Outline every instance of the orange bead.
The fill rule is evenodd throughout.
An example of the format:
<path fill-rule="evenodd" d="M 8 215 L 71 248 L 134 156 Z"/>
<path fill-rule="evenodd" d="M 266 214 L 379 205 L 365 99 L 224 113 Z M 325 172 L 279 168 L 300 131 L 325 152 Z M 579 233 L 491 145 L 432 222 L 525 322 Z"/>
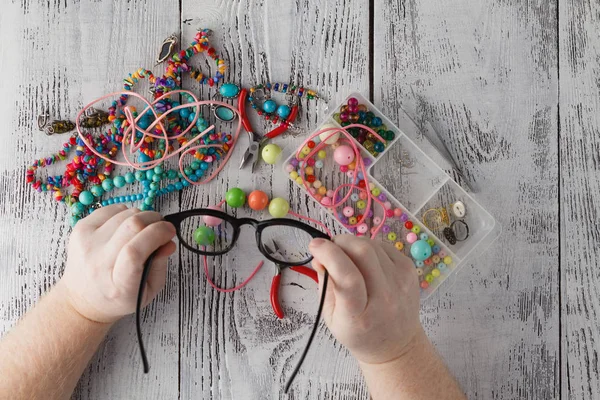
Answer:
<path fill-rule="evenodd" d="M 269 199 L 266 193 L 259 190 L 255 190 L 249 194 L 247 200 L 248 204 L 252 210 L 262 210 L 268 205 Z"/>

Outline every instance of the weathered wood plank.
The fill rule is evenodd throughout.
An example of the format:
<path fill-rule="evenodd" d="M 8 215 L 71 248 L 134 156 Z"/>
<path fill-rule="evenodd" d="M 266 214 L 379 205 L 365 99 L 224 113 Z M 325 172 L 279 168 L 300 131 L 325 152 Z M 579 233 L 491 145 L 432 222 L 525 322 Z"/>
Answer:
<path fill-rule="evenodd" d="M 504 234 L 485 254 L 475 259 L 458 274 L 455 285 L 442 286 L 438 294 L 423 304 L 422 319 L 432 339 L 471 398 L 557 398 L 559 389 L 559 322 L 558 203 L 557 104 L 558 98 L 556 1 L 515 2 L 475 1 L 422 1 L 397 2 L 375 1 L 374 101 L 390 118 L 400 118 L 399 106 L 416 111 L 413 116 L 418 120 L 429 116 L 468 176 L 477 180 L 480 192 L 476 197 L 504 226 Z M 411 93 L 411 87 L 423 100 L 420 105 Z M 413 131 L 407 134 L 424 143 Z"/>
<path fill-rule="evenodd" d="M 206 284 L 200 259 L 182 250 L 181 308 L 181 398 L 233 398 L 238 399 L 281 398 L 284 385 L 304 344 L 317 307 L 317 290 L 308 279 L 287 273 L 283 278 L 282 299 L 287 317 L 282 321 L 277 320 L 272 311 L 269 300 L 269 290 L 273 269 L 267 264 L 246 288 L 234 293 L 219 293 Z M 335 104 L 349 91 L 356 90 L 366 93 L 368 89 L 368 2 L 318 2 L 276 3 L 244 0 L 232 2 L 183 2 L 183 19 L 200 18 L 199 25 L 213 29 L 216 49 L 230 62 L 229 79 L 247 87 L 267 80 L 300 83 L 318 90 Z M 334 341 L 323 325 L 289 398 L 363 398 L 367 396 L 356 364 Z M 262 166 L 257 174 L 238 170 L 238 162 L 249 141 L 244 133 L 228 168 L 211 185 L 182 193 L 182 209 L 212 205 L 221 200 L 228 188 L 238 186 L 248 191 L 261 188 L 270 196 L 290 199 L 292 209 L 305 215 L 318 216 L 319 212 L 280 171 L 280 167 Z M 249 234 L 238 242 L 240 247 L 219 260 L 222 273 L 216 275 L 217 284 L 229 287 L 239 284 L 261 258 L 255 247 L 253 237 Z M 304 103 L 300 126 L 314 128 L 319 115 L 324 115 L 323 105 L 315 107 L 315 103 Z M 302 138 L 287 135 L 274 140 L 291 152 Z M 238 215 L 268 218 L 268 214 L 239 210 Z M 191 38 L 197 26 L 184 26 L 184 37 Z M 258 132 L 265 132 L 265 125 L 254 119 Z M 209 65 L 202 61 L 201 65 L 208 72 Z M 291 286 L 292 281 L 302 286 Z"/>
<path fill-rule="evenodd" d="M 70 229 L 66 220 L 68 211 L 65 205 L 56 203 L 50 194 L 38 194 L 25 184 L 25 168 L 32 160 L 57 152 L 67 137 L 48 137 L 37 131 L 35 117 L 47 108 L 53 116 L 72 119 L 82 106 L 100 95 L 122 89 L 122 78 L 140 66 L 152 67 L 156 52 L 163 38 L 178 29 L 179 5 L 177 1 L 156 2 L 136 1 L 127 3 L 106 1 L 51 1 L 46 2 L 7 2 L 0 13 L 2 38 L 0 50 L 0 69 L 11 77 L 0 82 L 3 93 L 11 93 L 0 100 L 7 126 L 0 131 L 5 153 L 0 162 L 1 179 L 0 202 L 1 233 L 0 308 L 1 331 L 6 331 L 60 276 L 66 256 L 66 245 Z M 177 371 L 179 337 L 177 315 L 168 311 L 179 302 L 177 275 L 173 274 L 159 300 L 148 309 L 144 324 L 152 370 L 148 376 L 143 375 L 132 318 L 127 318 L 115 327 L 84 375 L 75 393 L 75 398 L 175 398 L 178 392 Z M 163 210 L 177 210 L 179 205 L 176 200 Z M 61 165 L 51 169 L 52 173 L 62 173 Z M 174 257 L 171 266 L 179 264 Z M 161 380 L 161 384 L 147 384 Z"/>
<path fill-rule="evenodd" d="M 563 294 L 562 301 L 562 390 L 563 398 L 585 399 L 597 398 L 600 391 L 598 348 L 600 341 L 600 298 L 598 290 L 600 279 L 598 268 L 600 261 L 600 251 L 598 245 L 600 240 L 600 118 L 598 114 L 600 106 L 598 74 L 599 70 L 600 42 L 598 38 L 600 8 L 597 3 L 588 1 L 575 2 L 563 0 L 559 2 L 560 36 L 560 150 L 561 182 L 560 186 L 561 248 Z"/>

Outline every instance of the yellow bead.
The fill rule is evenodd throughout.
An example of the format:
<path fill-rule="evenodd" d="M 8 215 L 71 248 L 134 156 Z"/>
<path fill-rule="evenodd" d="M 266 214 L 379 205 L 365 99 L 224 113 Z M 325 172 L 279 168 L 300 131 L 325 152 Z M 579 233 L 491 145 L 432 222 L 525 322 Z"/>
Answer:
<path fill-rule="evenodd" d="M 307 155 L 311 152 L 311 150 L 308 146 L 304 146 L 302 150 L 302 154 Z"/>
<path fill-rule="evenodd" d="M 299 176 L 299 175 L 296 171 L 292 171 L 289 175 L 292 180 L 296 180 Z"/>
<path fill-rule="evenodd" d="M 440 261 L 440 257 L 436 255 L 435 254 L 432 258 L 433 263 L 438 264 Z"/>
<path fill-rule="evenodd" d="M 393 242 L 394 241 L 398 238 L 397 237 L 396 233 L 392 232 L 390 232 L 387 236 L 388 240 Z"/>
<path fill-rule="evenodd" d="M 375 187 L 371 190 L 371 194 L 374 196 L 379 196 L 381 193 L 380 189 Z"/>
<path fill-rule="evenodd" d="M 434 268 L 431 272 L 431 273 L 433 276 L 434 277 L 439 277 L 440 275 L 440 271 L 436 268 Z"/>
<path fill-rule="evenodd" d="M 369 184 L 369 189 L 371 192 L 374 188 L 375 190 L 375 184 L 371 182 Z"/>
<path fill-rule="evenodd" d="M 425 278 L 425 280 L 429 283 L 433 282 L 434 278 L 435 279 L 433 275 L 431 274 L 427 274 Z"/>
<path fill-rule="evenodd" d="M 314 170 L 313 167 L 309 166 L 308 166 L 303 170 L 305 171 L 305 175 L 312 175 L 314 174 Z"/>
<path fill-rule="evenodd" d="M 401 242 L 396 242 L 395 245 L 396 249 L 400 251 L 403 250 L 404 246 L 405 245 Z"/>
<path fill-rule="evenodd" d="M 327 192 L 327 190 L 325 186 L 322 186 L 318 188 L 318 192 L 319 194 L 324 196 Z"/>
<path fill-rule="evenodd" d="M 443 260 L 444 264 L 448 265 L 452 264 L 452 258 L 449 256 L 445 256 Z"/>
<path fill-rule="evenodd" d="M 303 181 L 304 182 L 302 178 L 303 177 L 298 176 L 296 179 L 296 183 L 300 184 L 298 185 L 303 185 Z"/>
<path fill-rule="evenodd" d="M 418 234 L 419 234 L 421 230 L 419 226 L 413 226 L 413 228 L 411 229 L 413 233 Z"/>
<path fill-rule="evenodd" d="M 357 222 L 357 218 L 355 217 L 350 217 L 349 220 L 349 224 L 351 225 L 355 225 Z"/>
<path fill-rule="evenodd" d="M 313 183 L 313 187 L 317 189 L 318 189 L 322 186 L 322 182 L 319 180 L 315 180 Z"/>
<path fill-rule="evenodd" d="M 301 152 L 299 152 L 301 153 L 297 155 L 298 160 L 299 159 L 303 159 L 305 158 L 305 154 Z"/>
<path fill-rule="evenodd" d="M 363 209 L 366 207 L 366 202 L 362 200 L 358 200 L 360 201 L 357 201 L 356 206 L 357 208 L 362 210 Z"/>
<path fill-rule="evenodd" d="M 326 151 L 324 150 L 320 150 L 318 153 L 318 158 L 323 159 L 325 159 L 327 155 Z"/>
<path fill-rule="evenodd" d="M 422 268 L 416 268 L 416 269 L 418 276 L 422 276 L 423 274 L 424 273 Z"/>
<path fill-rule="evenodd" d="M 427 241 L 428 244 L 433 247 L 435 245 L 435 241 L 433 239 L 429 238 Z"/>

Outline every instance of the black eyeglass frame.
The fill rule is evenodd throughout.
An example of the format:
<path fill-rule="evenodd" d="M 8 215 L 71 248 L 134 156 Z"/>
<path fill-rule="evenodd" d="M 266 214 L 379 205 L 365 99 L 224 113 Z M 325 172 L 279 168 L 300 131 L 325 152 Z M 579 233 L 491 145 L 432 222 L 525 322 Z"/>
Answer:
<path fill-rule="evenodd" d="M 302 222 L 284 218 L 277 218 L 264 221 L 260 221 L 250 218 L 236 218 L 218 210 L 210 209 L 194 209 L 164 216 L 164 220 L 170 222 L 175 226 L 177 235 L 184 247 L 195 253 L 210 256 L 215 256 L 224 254 L 231 250 L 239 237 L 241 226 L 250 225 L 254 227 L 256 231 L 257 246 L 262 254 L 268 259 L 280 265 L 290 267 L 300 263 L 291 263 L 280 260 L 274 259 L 264 247 L 261 240 L 262 231 L 266 228 L 272 226 L 290 226 L 304 230 L 314 238 L 320 238 L 331 240 L 330 236 Z M 186 218 L 195 215 L 206 215 L 215 217 L 225 220 L 234 226 L 234 235 L 231 246 L 224 251 L 218 252 L 206 252 L 189 246 L 181 237 L 181 222 Z M 135 312 L 137 338 L 144 369 L 144 373 L 148 373 L 150 368 L 143 342 L 141 331 L 141 307 L 146 283 L 155 254 L 153 253 L 145 262 L 140 282 Z M 283 391 L 287 393 L 301 367 L 311 345 L 318 328 L 324 304 L 329 275 L 325 269 L 322 291 L 318 309 L 307 343 L 296 366 L 292 372 Z M 314 258 L 311 256 L 305 264 Z"/>
<path fill-rule="evenodd" d="M 274 226 L 287 226 L 303 230 L 313 238 L 331 239 L 328 235 L 302 222 L 286 218 L 276 218 L 263 221 L 259 221 L 251 218 L 237 218 L 218 210 L 201 208 L 177 213 L 165 216 L 164 219 L 175 226 L 178 238 L 185 248 L 200 255 L 217 256 L 225 254 L 231 250 L 235 245 L 240 235 L 241 227 L 245 225 L 249 225 L 255 227 L 255 234 L 258 248 L 262 255 L 271 261 L 282 266 L 290 267 L 302 264 L 306 264 L 312 260 L 312 256 L 300 262 L 289 262 L 272 257 L 270 253 L 265 249 L 261 239 L 262 233 L 265 229 Z M 181 223 L 187 218 L 193 216 L 209 216 L 218 218 L 223 220 L 230 224 L 234 230 L 231 242 L 225 250 L 213 251 L 206 251 L 195 248 L 187 243 L 183 238 L 181 231 Z"/>

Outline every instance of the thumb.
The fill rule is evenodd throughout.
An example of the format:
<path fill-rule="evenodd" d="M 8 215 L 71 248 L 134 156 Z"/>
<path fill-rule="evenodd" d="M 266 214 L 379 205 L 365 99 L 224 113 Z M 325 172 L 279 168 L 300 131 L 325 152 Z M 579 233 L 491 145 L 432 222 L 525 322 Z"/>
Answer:
<path fill-rule="evenodd" d="M 327 325 L 329 326 L 335 309 L 335 294 L 332 285 L 331 279 L 329 279 L 327 291 L 325 294 L 323 309 L 323 317 Z M 325 269 L 321 263 L 317 260 L 313 258 L 312 265 L 313 269 L 317 272 L 318 276 L 319 294 L 319 298 L 321 298 L 323 292 L 323 288 L 325 280 Z"/>
<path fill-rule="evenodd" d="M 176 245 L 172 240 L 164 245 L 158 248 L 153 258 L 144 293 L 143 305 L 145 306 L 150 303 L 163 288 L 165 284 L 167 271 L 168 257 L 176 251 Z"/>

